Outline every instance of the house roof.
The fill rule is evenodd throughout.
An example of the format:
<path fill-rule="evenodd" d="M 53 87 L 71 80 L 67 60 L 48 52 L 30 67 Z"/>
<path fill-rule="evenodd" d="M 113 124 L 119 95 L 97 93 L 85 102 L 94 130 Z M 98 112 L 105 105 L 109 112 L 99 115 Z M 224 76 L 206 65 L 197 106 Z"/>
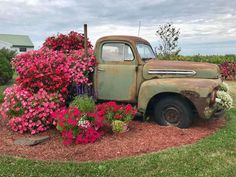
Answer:
<path fill-rule="evenodd" d="M 0 34 L 0 41 L 1 41 L 12 44 L 14 48 L 15 47 L 19 46 L 30 47 L 34 47 L 34 46 L 30 38 L 28 37 L 30 36 L 25 35 L 21 35 L 5 34 Z"/>

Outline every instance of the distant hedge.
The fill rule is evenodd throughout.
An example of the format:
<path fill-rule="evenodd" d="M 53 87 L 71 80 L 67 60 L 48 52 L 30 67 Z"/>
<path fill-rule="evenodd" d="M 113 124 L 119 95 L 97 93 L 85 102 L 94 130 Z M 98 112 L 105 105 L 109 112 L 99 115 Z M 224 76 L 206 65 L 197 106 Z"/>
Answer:
<path fill-rule="evenodd" d="M 160 56 L 158 56 L 159 59 L 166 60 L 164 59 L 169 60 L 173 60 L 186 61 L 203 62 L 207 62 L 217 64 L 221 64 L 225 62 L 236 62 L 236 55 L 211 55 L 207 56 L 209 55 L 204 56 L 204 55 L 187 56 L 182 56 L 170 55 L 166 57 Z"/>
<path fill-rule="evenodd" d="M 185 61 L 204 62 L 212 63 L 217 64 L 219 65 L 221 74 L 223 79 L 230 80 L 236 80 L 236 55 L 215 55 L 205 56 L 201 55 L 189 56 L 183 56 L 170 55 L 166 56 L 158 56 L 158 59 L 164 60 L 168 60 Z"/>

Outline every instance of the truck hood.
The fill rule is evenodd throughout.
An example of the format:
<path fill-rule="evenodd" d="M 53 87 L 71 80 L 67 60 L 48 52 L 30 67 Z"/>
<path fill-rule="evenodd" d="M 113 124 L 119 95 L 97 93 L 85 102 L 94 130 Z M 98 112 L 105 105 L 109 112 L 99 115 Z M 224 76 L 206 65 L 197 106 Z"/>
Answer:
<path fill-rule="evenodd" d="M 183 61 L 174 61 L 162 60 L 152 59 L 145 64 L 143 70 L 143 75 L 144 79 L 161 78 L 176 78 L 185 77 L 200 78 L 215 79 L 220 77 L 219 67 L 217 65 L 208 63 L 193 62 Z"/>

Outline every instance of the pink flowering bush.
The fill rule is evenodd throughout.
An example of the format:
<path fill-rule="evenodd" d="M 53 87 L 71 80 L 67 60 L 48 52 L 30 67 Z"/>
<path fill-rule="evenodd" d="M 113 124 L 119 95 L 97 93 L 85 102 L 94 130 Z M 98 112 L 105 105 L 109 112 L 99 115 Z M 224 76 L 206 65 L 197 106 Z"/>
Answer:
<path fill-rule="evenodd" d="M 51 118 L 51 114 L 62 106 L 64 102 L 64 99 L 61 94 L 55 93 L 48 93 L 43 89 L 39 89 L 38 93 L 34 93 L 29 90 L 16 85 L 6 89 L 4 93 L 5 95 L 4 102 L 1 108 L 1 113 L 3 118 L 9 120 L 9 125 L 13 131 L 16 131 L 22 133 L 26 132 L 30 132 L 31 134 L 35 134 L 46 130 L 52 125 L 53 121 Z"/>
<path fill-rule="evenodd" d="M 62 51 L 66 53 L 67 53 L 71 52 L 69 51 L 80 50 L 84 48 L 84 35 L 73 31 L 72 31 L 67 35 L 63 34 L 59 34 L 56 36 L 48 37 L 44 43 L 43 44 L 43 48 L 47 48 L 51 50 L 58 51 Z M 92 46 L 90 41 L 87 41 L 88 48 L 91 49 L 92 49 Z"/>
<path fill-rule="evenodd" d="M 225 79 L 232 79 L 230 80 L 236 79 L 236 62 L 225 62 L 219 65 L 222 77 Z"/>
<path fill-rule="evenodd" d="M 45 50 L 35 50 L 37 51 L 32 51 L 18 55 L 17 55 L 13 61 L 13 63 L 19 76 L 16 80 L 23 88 L 28 88 L 32 89 L 36 93 L 41 87 L 48 92 L 59 92 L 64 95 L 66 95 L 68 91 L 68 85 L 74 82 L 79 85 L 89 83 L 88 77 L 89 73 L 93 72 L 93 68 L 95 64 L 95 59 L 92 54 L 93 50 L 89 50 L 89 54 L 86 58 L 85 55 L 84 50 L 74 51 L 69 54 L 65 54 L 59 51 Z"/>
<path fill-rule="evenodd" d="M 81 143 L 83 144 L 92 143 L 99 139 L 103 133 L 101 129 L 103 125 L 103 117 L 101 113 L 80 112 L 78 108 L 71 107 L 68 109 L 64 108 L 58 111 L 53 113 L 52 117 L 56 120 L 57 124 L 57 128 L 62 134 L 63 139 L 64 137 L 64 143 L 65 145 L 69 145 L 73 143 L 73 142 L 76 144 Z"/>

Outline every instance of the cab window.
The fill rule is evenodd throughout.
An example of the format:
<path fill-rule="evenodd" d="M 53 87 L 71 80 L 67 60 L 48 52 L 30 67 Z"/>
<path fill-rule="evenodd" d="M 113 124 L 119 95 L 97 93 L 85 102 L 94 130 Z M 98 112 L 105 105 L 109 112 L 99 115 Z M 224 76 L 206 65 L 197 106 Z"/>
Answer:
<path fill-rule="evenodd" d="M 102 60 L 107 61 L 130 61 L 134 59 L 134 56 L 130 46 L 128 44 L 122 43 L 116 43 L 112 42 L 114 43 L 105 43 L 102 47 Z"/>

